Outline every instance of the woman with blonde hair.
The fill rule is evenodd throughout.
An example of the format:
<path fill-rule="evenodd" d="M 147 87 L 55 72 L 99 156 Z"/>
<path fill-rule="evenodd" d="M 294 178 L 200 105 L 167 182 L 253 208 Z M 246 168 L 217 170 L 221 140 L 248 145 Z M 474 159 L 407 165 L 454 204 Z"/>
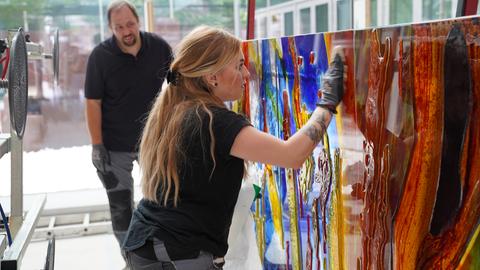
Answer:
<path fill-rule="evenodd" d="M 341 52 L 335 53 L 330 68 L 324 76 L 322 97 L 307 124 L 286 141 L 280 139 L 256 129 L 242 116 L 227 109 L 223 102 L 240 99 L 250 74 L 245 66 L 240 40 L 227 32 L 217 28 L 201 26 L 189 33 L 179 45 L 167 76 L 168 86 L 158 96 L 149 115 L 140 143 L 139 162 L 142 174 L 142 190 L 144 195 L 133 215 L 124 246 L 131 269 L 166 269 L 191 270 L 221 269 L 224 262 L 223 257 L 227 251 L 227 240 L 234 209 L 244 173 L 244 161 L 261 162 L 288 168 L 299 168 L 318 143 L 331 119 L 331 115 L 343 96 L 343 56 Z"/>

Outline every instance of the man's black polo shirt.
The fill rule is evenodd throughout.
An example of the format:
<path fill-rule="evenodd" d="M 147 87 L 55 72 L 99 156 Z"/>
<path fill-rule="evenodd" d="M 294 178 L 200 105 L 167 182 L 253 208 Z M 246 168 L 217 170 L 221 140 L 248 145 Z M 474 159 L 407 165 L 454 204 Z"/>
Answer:
<path fill-rule="evenodd" d="M 114 35 L 95 47 L 88 60 L 85 84 L 85 98 L 90 99 L 102 99 L 102 131 L 103 143 L 108 150 L 117 151 L 135 152 L 145 120 L 158 92 L 159 92 L 172 59 L 171 47 L 161 37 L 147 32 L 140 32 L 142 44 L 136 58 L 130 54 L 122 52 L 116 43 Z"/>

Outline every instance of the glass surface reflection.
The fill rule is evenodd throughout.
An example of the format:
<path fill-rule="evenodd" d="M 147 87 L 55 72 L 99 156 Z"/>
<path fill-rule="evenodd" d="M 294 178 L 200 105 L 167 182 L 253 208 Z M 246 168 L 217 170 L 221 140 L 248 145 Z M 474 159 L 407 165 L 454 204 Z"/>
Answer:
<path fill-rule="evenodd" d="M 260 108 L 266 105 L 267 113 L 262 117 L 259 109 L 252 117 L 254 125 L 261 129 L 266 125 L 280 132 L 272 134 L 284 139 L 286 131 L 292 133 L 301 127 L 314 107 L 317 91 L 321 86 L 321 76 L 326 71 L 330 49 L 340 44 L 345 49 L 347 70 L 347 92 L 337 114 L 328 129 L 327 135 L 301 169 L 294 171 L 292 177 L 289 170 L 273 168 L 281 203 L 275 206 L 269 199 L 270 187 L 266 187 L 260 203 L 252 206 L 252 211 L 259 212 L 258 205 L 262 205 L 264 219 L 256 223 L 258 233 L 262 233 L 262 254 L 264 269 L 283 269 L 289 267 L 296 269 L 407 269 L 451 267 L 468 264 L 474 268 L 475 236 L 478 229 L 480 193 L 479 147 L 480 135 L 478 119 L 479 81 L 478 18 L 464 19 L 364 30 L 314 34 L 246 42 L 250 53 L 256 61 L 250 62 L 250 70 L 255 70 L 257 76 L 250 77 L 251 91 L 258 85 L 261 92 L 250 95 L 250 102 Z M 455 76 L 456 80 L 465 81 L 465 93 L 471 93 L 467 103 L 452 111 L 465 111 L 468 117 L 462 144 L 459 149 L 458 177 L 463 198 L 456 211 L 435 211 L 435 200 L 445 200 L 447 195 L 438 191 L 441 166 L 447 166 L 445 160 L 456 153 L 441 154 L 448 142 L 442 134 L 447 127 L 443 120 L 454 104 L 452 98 L 446 99 L 445 62 L 447 37 L 454 28 L 459 29 L 469 53 L 459 60 L 472 74 L 466 79 Z M 448 215 L 440 233 L 431 232 L 430 221 L 435 214 Z M 278 213 L 282 213 L 282 223 L 268 222 L 279 218 Z M 291 192 L 295 193 L 296 205 L 291 202 Z M 298 233 L 292 233 L 293 226 L 298 226 Z M 295 243 L 300 243 L 300 251 L 295 250 Z M 269 249 L 274 249 L 277 253 L 268 253 Z M 281 211 L 270 210 L 280 207 Z M 283 226 L 279 233 L 279 223 Z"/>

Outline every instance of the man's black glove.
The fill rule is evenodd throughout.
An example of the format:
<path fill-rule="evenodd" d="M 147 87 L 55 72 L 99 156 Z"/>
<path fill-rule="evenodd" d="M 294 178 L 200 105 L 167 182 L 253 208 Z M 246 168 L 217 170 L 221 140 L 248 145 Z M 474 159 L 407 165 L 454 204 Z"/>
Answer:
<path fill-rule="evenodd" d="M 107 167 L 110 166 L 110 158 L 109 154 L 107 150 L 104 146 L 103 144 L 93 144 L 92 147 L 92 162 L 95 167 L 98 171 L 102 173 L 106 173 L 108 171 Z"/>
<path fill-rule="evenodd" d="M 344 58 L 343 49 L 340 47 L 335 47 L 332 53 L 332 60 L 330 64 L 329 68 L 323 77 L 322 82 L 321 97 L 319 101 L 317 102 L 317 106 L 323 107 L 329 110 L 333 113 L 337 113 L 336 108 L 342 99 L 344 92 L 344 74 L 345 70 L 344 63 Z"/>

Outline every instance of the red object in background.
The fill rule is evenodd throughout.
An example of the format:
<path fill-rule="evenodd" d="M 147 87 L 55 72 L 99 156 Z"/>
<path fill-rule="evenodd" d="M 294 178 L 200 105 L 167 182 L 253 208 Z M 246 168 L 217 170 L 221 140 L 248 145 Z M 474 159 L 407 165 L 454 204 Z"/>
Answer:
<path fill-rule="evenodd" d="M 255 39 L 254 38 L 254 34 L 255 14 L 255 0 L 249 0 L 248 3 L 247 23 L 247 40 Z"/>
<path fill-rule="evenodd" d="M 461 13 L 459 14 L 458 10 L 457 13 L 457 17 L 460 16 L 469 16 L 477 14 L 478 0 L 458 0 L 460 1 L 458 4 L 457 9 L 460 9 L 461 7 Z"/>
<path fill-rule="evenodd" d="M 8 69 L 9 61 L 10 60 L 9 58 L 10 52 L 8 47 L 5 52 L 5 57 L 0 60 L 0 64 L 1 64 L 5 65 L 3 67 L 2 73 L 0 77 L 1 79 L 5 79 L 6 73 Z"/>

